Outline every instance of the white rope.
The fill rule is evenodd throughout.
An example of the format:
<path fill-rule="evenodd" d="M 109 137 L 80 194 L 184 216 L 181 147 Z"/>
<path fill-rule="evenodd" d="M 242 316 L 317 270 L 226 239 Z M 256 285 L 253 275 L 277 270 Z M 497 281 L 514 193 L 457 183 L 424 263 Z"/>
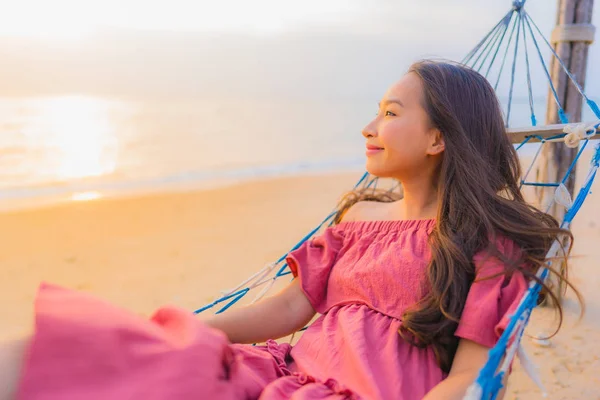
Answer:
<path fill-rule="evenodd" d="M 227 296 L 232 294 L 238 291 L 252 281 L 256 281 L 260 282 L 266 276 L 279 264 L 276 263 L 272 263 L 267 265 L 260 270 L 255 273 L 235 287 L 229 290 L 221 291 L 222 296 Z M 260 284 L 254 283 L 251 288 L 258 286 Z"/>
<path fill-rule="evenodd" d="M 483 391 L 480 385 L 475 382 L 469 386 L 463 398 L 463 400 L 480 400 L 482 399 Z"/>
<path fill-rule="evenodd" d="M 577 148 L 581 140 L 589 139 L 596 134 L 596 125 L 600 123 L 600 120 L 588 125 L 587 123 L 568 124 L 564 127 L 563 132 L 567 134 L 563 139 L 566 146 L 570 148 Z"/>
<path fill-rule="evenodd" d="M 499 371 L 503 372 L 506 374 L 509 370 L 514 358 L 517 353 L 518 348 L 520 344 L 518 340 L 516 340 L 521 334 L 525 328 L 525 321 L 530 313 L 528 310 L 520 316 L 519 320 L 515 326 L 515 329 L 510 334 L 515 337 L 511 344 L 508 345 L 505 353 L 505 357 Z"/>
<path fill-rule="evenodd" d="M 274 284 L 277 278 L 276 277 L 272 277 L 269 282 L 255 297 L 251 302 L 251 304 L 253 304 L 263 298 L 266 294 L 271 288 Z"/>
<path fill-rule="evenodd" d="M 566 124 L 563 129 L 563 131 L 566 135 L 563 138 L 549 139 L 544 140 L 544 142 L 564 142 L 566 146 L 570 148 L 574 148 L 578 147 L 581 140 L 590 139 L 597 134 L 598 127 L 596 126 L 600 124 L 600 119 L 592 123 L 580 123 Z"/>
<path fill-rule="evenodd" d="M 556 188 L 554 196 L 554 202 L 559 204 L 566 208 L 567 210 L 571 208 L 573 204 L 573 202 L 570 194 L 568 190 L 564 184 L 560 183 L 558 187 Z"/>
<path fill-rule="evenodd" d="M 526 373 L 541 391 L 544 398 L 548 395 L 540 376 L 539 371 L 537 367 L 530 358 L 525 351 L 524 347 L 520 344 L 519 344 L 517 352 L 518 357 L 521 365 Z"/>
<path fill-rule="evenodd" d="M 599 168 L 597 165 L 593 164 L 588 173 L 584 181 L 581 186 L 584 187 L 586 187 L 594 177 L 596 173 Z M 596 151 L 598 151 L 599 148 L 600 150 L 600 142 L 596 147 Z"/>

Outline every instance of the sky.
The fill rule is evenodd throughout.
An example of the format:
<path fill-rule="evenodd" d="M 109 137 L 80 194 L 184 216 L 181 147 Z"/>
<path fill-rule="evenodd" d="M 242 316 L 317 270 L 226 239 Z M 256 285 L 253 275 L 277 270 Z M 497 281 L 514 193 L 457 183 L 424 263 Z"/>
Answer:
<path fill-rule="evenodd" d="M 163 99 L 205 97 L 210 96 L 252 98 L 292 97 L 310 99 L 316 96 L 334 100 L 380 96 L 387 86 L 402 75 L 411 62 L 424 57 L 462 58 L 510 8 L 511 0 L 486 1 L 478 0 L 308 0 L 293 2 L 270 0 L 172 0 L 168 1 L 134 0 L 18 0 L 4 5 L 0 18 L 0 84 L 4 96 L 32 96 L 70 93 Z M 549 35 L 555 21 L 556 2 L 548 0 L 528 0 L 526 7 L 543 32 Z M 588 73 L 588 92 L 600 95 L 600 80 Z M 596 43 L 590 53 L 589 66 L 600 63 L 600 52 Z M 600 27 L 599 13 L 596 9 L 592 22 Z M 543 76 L 534 76 L 534 80 L 543 81 Z"/>

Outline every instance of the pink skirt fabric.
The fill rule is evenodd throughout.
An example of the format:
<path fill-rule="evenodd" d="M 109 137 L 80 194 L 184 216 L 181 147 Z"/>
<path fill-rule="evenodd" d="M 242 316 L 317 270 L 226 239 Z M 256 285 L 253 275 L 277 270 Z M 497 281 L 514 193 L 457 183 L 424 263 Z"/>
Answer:
<path fill-rule="evenodd" d="M 355 399 L 359 398 L 333 380 L 320 382 L 301 372 L 292 372 L 288 367 L 291 346 L 270 341 L 264 346 L 256 346 L 231 344 L 222 332 L 208 327 L 187 311 L 174 308 L 161 308 L 148 320 L 85 294 L 49 285 L 42 285 L 36 303 L 36 332 L 26 357 L 17 398 L 26 400 L 167 399 L 299 399 Z"/>

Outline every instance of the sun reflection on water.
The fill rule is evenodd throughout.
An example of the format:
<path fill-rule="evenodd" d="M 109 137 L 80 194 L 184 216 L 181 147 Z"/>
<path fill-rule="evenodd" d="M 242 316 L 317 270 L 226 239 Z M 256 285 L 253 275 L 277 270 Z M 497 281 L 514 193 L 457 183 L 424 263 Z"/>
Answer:
<path fill-rule="evenodd" d="M 99 192 L 93 191 L 90 191 L 86 192 L 80 192 L 76 193 L 71 196 L 71 200 L 76 201 L 89 201 L 98 199 L 102 197 L 102 194 Z"/>
<path fill-rule="evenodd" d="M 59 181 L 98 176 L 114 172 L 117 160 L 117 142 L 114 129 L 108 114 L 111 103 L 98 99 L 81 96 L 62 96 L 39 101 L 38 116 L 39 127 L 45 131 L 45 138 L 37 136 L 36 140 L 42 141 L 50 149 L 53 162 L 46 166 L 52 170 L 45 172 L 52 175 Z"/>

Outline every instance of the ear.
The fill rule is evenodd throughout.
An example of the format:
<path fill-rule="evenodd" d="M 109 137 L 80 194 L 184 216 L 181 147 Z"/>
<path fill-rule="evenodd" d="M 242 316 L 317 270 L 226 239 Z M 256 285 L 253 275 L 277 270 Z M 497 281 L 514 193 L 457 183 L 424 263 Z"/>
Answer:
<path fill-rule="evenodd" d="M 445 144 L 443 135 L 440 130 L 436 128 L 432 128 L 430 131 L 430 141 L 429 145 L 427 149 L 427 155 L 433 156 L 441 154 L 445 149 Z"/>

